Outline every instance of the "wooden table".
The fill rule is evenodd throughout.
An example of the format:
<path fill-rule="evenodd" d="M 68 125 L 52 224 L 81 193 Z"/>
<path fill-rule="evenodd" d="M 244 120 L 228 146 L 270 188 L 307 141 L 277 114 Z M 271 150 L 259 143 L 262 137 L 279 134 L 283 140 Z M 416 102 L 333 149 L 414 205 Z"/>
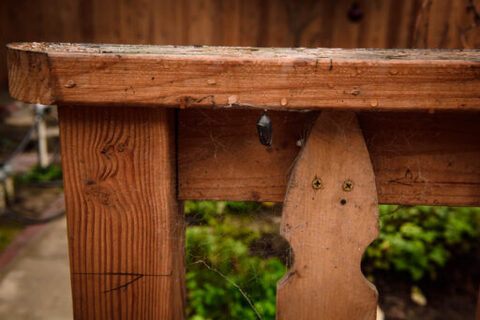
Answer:
<path fill-rule="evenodd" d="M 184 216 L 178 201 L 194 199 L 284 202 L 281 232 L 293 247 L 295 263 L 278 285 L 277 319 L 375 319 L 377 293 L 374 286 L 365 280 L 360 270 L 361 255 L 378 233 L 378 204 L 480 206 L 480 51 L 296 49 L 145 46 L 75 44 L 17 43 L 8 45 L 9 86 L 12 97 L 29 103 L 58 104 L 59 110 L 74 311 L 75 319 L 184 319 L 185 297 Z M 273 124 L 273 144 L 267 147 L 259 143 L 255 124 L 265 109 Z"/>

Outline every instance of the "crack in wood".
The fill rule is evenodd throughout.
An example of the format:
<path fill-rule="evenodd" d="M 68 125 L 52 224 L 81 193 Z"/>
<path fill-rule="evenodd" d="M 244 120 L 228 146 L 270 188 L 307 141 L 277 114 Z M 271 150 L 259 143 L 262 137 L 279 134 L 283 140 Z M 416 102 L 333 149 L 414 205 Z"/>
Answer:
<path fill-rule="evenodd" d="M 92 273 L 86 272 L 80 272 L 82 273 L 75 272 L 77 273 L 72 273 L 73 275 L 90 276 L 131 276 L 135 277 L 135 278 L 120 285 L 103 291 L 103 293 L 107 293 L 125 288 L 137 281 L 145 277 L 169 277 L 173 274 L 171 272 L 167 274 L 148 274 L 138 273 L 116 272 L 106 272 L 100 273 L 90 272 Z"/>

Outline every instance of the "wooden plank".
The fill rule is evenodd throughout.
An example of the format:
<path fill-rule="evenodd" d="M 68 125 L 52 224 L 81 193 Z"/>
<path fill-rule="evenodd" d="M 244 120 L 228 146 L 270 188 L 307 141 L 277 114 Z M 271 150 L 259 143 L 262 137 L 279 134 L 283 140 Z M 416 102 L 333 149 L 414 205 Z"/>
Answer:
<path fill-rule="evenodd" d="M 201 12 L 193 10 L 195 3 L 185 1 L 165 0 L 145 0 L 141 2 L 102 0 L 2 0 L 0 6 L 0 48 L 13 41 L 66 41 L 112 43 L 137 43 L 184 45 L 207 44 L 243 46 L 293 46 L 318 47 L 407 48 L 418 46 L 428 48 L 479 48 L 479 28 L 475 28 L 475 20 L 473 12 L 467 9 L 471 0 L 431 0 L 432 7 L 428 14 L 419 14 L 418 10 L 422 1 L 417 0 L 399 1 L 392 0 L 374 1 L 364 0 L 356 2 L 364 14 L 360 22 L 347 21 L 347 14 L 352 4 L 352 0 L 321 1 L 259 1 L 255 0 L 209 1 Z M 287 2 L 295 5 L 315 2 L 315 10 L 306 10 L 310 19 L 305 19 L 303 12 L 288 10 Z M 6 88 L 7 80 L 6 64 L 0 62 L 0 85 Z M 411 43 L 417 18 L 420 26 L 434 26 L 419 32 L 416 43 Z M 387 39 L 377 37 L 377 33 L 369 33 L 373 25 L 378 26 L 377 32 L 388 31 Z M 299 32 L 300 43 L 294 44 L 296 27 L 306 24 L 305 28 Z M 188 32 L 194 19 L 203 21 L 207 24 L 194 23 L 198 32 Z M 6 61 L 6 51 L 0 49 L 0 61 Z M 444 11 L 442 3 L 451 3 L 451 11 Z M 209 23 L 213 18 L 215 27 L 211 28 Z M 209 30 L 205 35 L 201 30 Z M 475 0 L 477 7 L 480 2 Z"/>
<path fill-rule="evenodd" d="M 201 47 L 181 47 L 26 43 L 16 43 L 8 46 L 9 82 L 10 92 L 13 97 L 22 101 L 49 104 L 58 103 L 130 105 L 135 106 L 171 106 L 185 108 L 266 108 L 278 110 L 308 110 L 324 108 L 367 110 L 480 110 L 480 51 L 434 51 L 343 49 L 305 49 Z"/>
<path fill-rule="evenodd" d="M 324 111 L 318 117 L 298 158 L 289 183 L 282 214 L 281 233 L 290 244 L 293 250 L 294 262 L 289 271 L 277 284 L 277 320 L 296 319 L 336 319 L 340 320 L 359 319 L 375 320 L 377 301 L 377 292 L 374 286 L 365 279 L 360 270 L 361 257 L 366 247 L 378 236 L 378 216 L 377 195 L 373 170 L 363 136 L 354 113 Z"/>
<path fill-rule="evenodd" d="M 233 110 L 180 110 L 178 125 L 178 159 L 179 199 L 190 199 L 271 201 L 282 202 L 295 159 L 300 149 L 297 144 L 305 135 L 305 130 L 310 126 L 312 113 L 279 112 L 268 112 L 273 124 L 273 146 L 265 147 L 259 143 L 255 125 L 263 111 Z M 376 113 L 366 112 L 360 114 L 360 122 L 366 138 L 376 177 L 379 203 L 467 206 L 480 206 L 480 117 L 480 113 Z"/>
<path fill-rule="evenodd" d="M 185 266 L 184 257 L 184 213 L 178 211 L 175 197 L 174 134 L 172 111 L 164 109 L 119 108 L 114 112 L 108 108 L 81 108 L 61 106 L 59 110 L 62 153 L 64 178 L 74 314 L 75 319 L 184 319 L 184 300 L 185 296 L 184 279 Z"/>

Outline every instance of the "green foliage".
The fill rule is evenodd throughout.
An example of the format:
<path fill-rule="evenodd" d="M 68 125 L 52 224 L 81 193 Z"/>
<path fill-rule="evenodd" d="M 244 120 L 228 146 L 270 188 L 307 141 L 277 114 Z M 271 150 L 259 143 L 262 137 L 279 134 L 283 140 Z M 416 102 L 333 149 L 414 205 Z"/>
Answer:
<path fill-rule="evenodd" d="M 185 201 L 185 214 L 197 223 L 195 224 L 213 224 L 218 223 L 218 219 L 222 220 L 227 215 L 235 215 L 240 217 L 249 214 L 261 208 L 263 204 L 254 202 L 243 202 L 221 201 L 217 202 L 211 201 Z"/>
<path fill-rule="evenodd" d="M 253 203 L 229 202 L 187 201 L 185 207 L 187 218 L 193 221 L 195 225 L 187 228 L 187 288 L 188 294 L 187 311 L 189 319 L 195 320 L 218 319 L 257 319 L 255 312 L 241 291 L 246 294 L 263 319 L 275 319 L 275 305 L 276 283 L 287 269 L 278 258 L 263 259 L 251 254 L 250 245 L 261 237 L 262 229 L 252 225 L 252 219 L 244 219 L 253 212 L 262 209 L 262 205 Z M 380 237 L 365 251 L 364 264 L 368 270 L 387 270 L 409 274 L 413 282 L 427 278 L 434 279 L 441 268 L 457 254 L 468 251 L 477 243 L 480 236 L 480 208 L 424 207 L 401 208 L 395 211 L 396 206 L 380 206 Z"/>
<path fill-rule="evenodd" d="M 188 293 L 187 313 L 190 319 L 195 320 L 220 319 L 258 319 L 254 307 L 263 319 L 275 319 L 275 305 L 276 283 L 285 272 L 285 266 L 276 258 L 262 259 L 249 253 L 249 245 L 256 239 L 260 238 L 260 230 L 253 231 L 242 225 L 241 215 L 259 208 L 260 204 L 223 202 L 219 203 L 207 202 L 194 202 L 186 201 L 186 215 L 201 215 L 205 224 L 188 227 L 186 232 L 187 266 L 186 282 Z"/>
<path fill-rule="evenodd" d="M 17 176 L 16 180 L 23 184 L 27 184 L 33 182 L 46 182 L 54 180 L 62 179 L 62 171 L 61 166 L 57 165 L 50 165 L 49 167 L 43 168 L 39 166 L 35 166 L 29 171 L 18 176 Z"/>
<path fill-rule="evenodd" d="M 365 262 L 375 269 L 380 270 L 391 270 L 408 273 L 413 281 L 417 281 L 427 277 L 435 279 L 439 269 L 444 266 L 452 255 L 469 251 L 480 235 L 480 208 L 465 208 L 420 206 L 394 210 L 395 206 L 380 206 L 380 237 L 368 247 L 364 256 Z"/>
<path fill-rule="evenodd" d="M 46 182 L 63 178 L 62 177 L 62 171 L 60 166 L 56 165 L 52 165 L 45 168 L 42 168 L 38 166 L 33 167 L 31 171 L 15 176 L 16 182 L 23 184 L 28 184 L 32 182 Z M 16 222 L 10 220 L 4 219 L 0 219 L 0 252 L 4 250 L 6 246 L 10 243 L 17 234 L 23 227 L 22 225 Z"/>
<path fill-rule="evenodd" d="M 226 208 L 225 206 L 225 211 L 228 213 L 244 214 L 248 214 L 253 212 L 259 209 L 262 205 L 261 203 L 255 202 L 234 202 L 228 201 L 230 202 L 225 202 Z"/>
<path fill-rule="evenodd" d="M 0 252 L 2 252 L 18 233 L 22 228 L 21 224 L 16 222 L 4 219 L 0 219 Z"/>

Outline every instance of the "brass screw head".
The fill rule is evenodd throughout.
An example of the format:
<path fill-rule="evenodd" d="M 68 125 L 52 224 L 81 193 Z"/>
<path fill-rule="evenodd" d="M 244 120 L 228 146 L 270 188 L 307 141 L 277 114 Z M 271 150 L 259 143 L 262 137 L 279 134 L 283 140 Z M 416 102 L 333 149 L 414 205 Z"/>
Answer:
<path fill-rule="evenodd" d="M 317 190 L 322 189 L 323 189 L 323 184 L 321 179 L 317 177 L 315 177 L 312 182 L 312 185 L 313 189 Z"/>
<path fill-rule="evenodd" d="M 354 186 L 354 185 L 353 181 L 349 180 L 345 180 L 343 183 L 343 190 L 347 192 L 349 192 L 353 190 Z"/>

